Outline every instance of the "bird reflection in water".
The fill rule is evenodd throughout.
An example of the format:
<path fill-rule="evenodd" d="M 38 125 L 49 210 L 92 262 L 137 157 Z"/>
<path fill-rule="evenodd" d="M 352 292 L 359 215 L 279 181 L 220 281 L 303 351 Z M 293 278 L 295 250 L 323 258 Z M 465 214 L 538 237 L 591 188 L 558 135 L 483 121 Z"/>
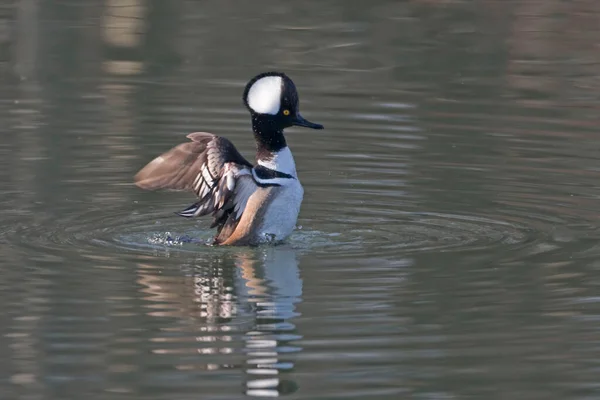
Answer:
<path fill-rule="evenodd" d="M 151 337 L 153 354 L 175 356 L 172 362 L 179 371 L 238 369 L 245 372 L 245 393 L 250 396 L 272 397 L 296 391 L 296 383 L 289 379 L 282 379 L 281 374 L 292 370 L 294 365 L 291 354 L 302 350 L 293 343 L 301 338 L 292 321 L 298 314 L 296 306 L 302 299 L 302 281 L 299 274 L 296 250 L 286 246 L 278 246 L 254 249 L 230 249 L 202 255 L 191 263 L 183 264 L 180 270 L 167 273 L 156 265 L 140 264 L 139 280 L 152 317 L 163 317 L 165 323 L 158 327 L 158 335 Z"/>

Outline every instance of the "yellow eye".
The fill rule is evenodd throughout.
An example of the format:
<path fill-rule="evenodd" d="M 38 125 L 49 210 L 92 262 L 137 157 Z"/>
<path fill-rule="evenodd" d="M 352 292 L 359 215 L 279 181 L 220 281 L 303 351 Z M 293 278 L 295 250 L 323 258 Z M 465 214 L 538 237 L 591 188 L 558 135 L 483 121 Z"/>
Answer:
<path fill-rule="evenodd" d="M 284 111 L 283 109 L 283 113 L 286 117 L 287 116 L 290 114 L 290 111 L 286 109 Z"/>

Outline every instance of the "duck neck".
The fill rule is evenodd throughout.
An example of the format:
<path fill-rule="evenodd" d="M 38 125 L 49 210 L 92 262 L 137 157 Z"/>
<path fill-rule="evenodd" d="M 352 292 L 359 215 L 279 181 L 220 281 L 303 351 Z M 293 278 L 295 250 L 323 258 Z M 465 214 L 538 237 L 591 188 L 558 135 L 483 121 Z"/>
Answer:
<path fill-rule="evenodd" d="M 296 179 L 296 172 L 294 159 L 283 135 L 283 130 L 273 121 L 259 117 L 253 119 L 253 130 L 257 146 L 257 153 L 256 158 L 258 164 L 269 169 L 290 175 Z"/>
<path fill-rule="evenodd" d="M 257 160 L 271 158 L 274 154 L 287 147 L 287 144 L 283 134 L 283 130 L 272 119 L 268 119 L 261 116 L 256 115 L 252 117 L 252 127 L 257 147 Z"/>

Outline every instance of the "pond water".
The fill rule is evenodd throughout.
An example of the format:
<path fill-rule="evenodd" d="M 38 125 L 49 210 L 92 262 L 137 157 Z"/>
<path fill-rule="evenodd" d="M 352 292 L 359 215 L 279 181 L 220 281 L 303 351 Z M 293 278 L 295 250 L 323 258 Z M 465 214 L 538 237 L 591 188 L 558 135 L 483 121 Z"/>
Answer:
<path fill-rule="evenodd" d="M 14 0 L 0 5 L 0 354 L 0 399 L 225 399 L 284 396 L 295 399 L 588 399 L 600 397 L 600 140 L 600 4 L 596 1 L 383 1 L 262 2 L 129 0 L 65 1 Z M 299 89 L 303 116 L 326 126 L 324 132 L 292 128 L 286 133 L 306 193 L 297 229 L 285 245 L 255 248 L 214 248 L 187 239 L 210 239 L 209 221 L 182 219 L 172 214 L 193 202 L 191 193 L 145 192 L 132 185 L 133 174 L 155 156 L 184 140 L 188 132 L 207 131 L 228 137 L 251 160 L 254 148 L 249 119 L 241 100 L 244 85 L 254 74 L 273 69 L 287 72 Z"/>

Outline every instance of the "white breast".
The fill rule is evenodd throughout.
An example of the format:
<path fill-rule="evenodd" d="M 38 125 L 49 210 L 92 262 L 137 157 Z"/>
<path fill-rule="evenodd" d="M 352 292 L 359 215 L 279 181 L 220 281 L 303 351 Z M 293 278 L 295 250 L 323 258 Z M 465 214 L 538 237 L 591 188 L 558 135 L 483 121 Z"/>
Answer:
<path fill-rule="evenodd" d="M 259 229 L 259 235 L 262 241 L 268 242 L 285 240 L 292 232 L 296 224 L 303 196 L 303 187 L 297 179 L 288 179 L 289 183 L 278 188 L 272 201 L 268 204 L 263 221 Z"/>
<path fill-rule="evenodd" d="M 266 159 L 259 159 L 258 164 L 267 168 L 284 173 L 291 175 L 295 178 L 297 176 L 294 158 L 289 148 L 287 146 L 277 152 L 273 153 L 270 158 Z"/>

